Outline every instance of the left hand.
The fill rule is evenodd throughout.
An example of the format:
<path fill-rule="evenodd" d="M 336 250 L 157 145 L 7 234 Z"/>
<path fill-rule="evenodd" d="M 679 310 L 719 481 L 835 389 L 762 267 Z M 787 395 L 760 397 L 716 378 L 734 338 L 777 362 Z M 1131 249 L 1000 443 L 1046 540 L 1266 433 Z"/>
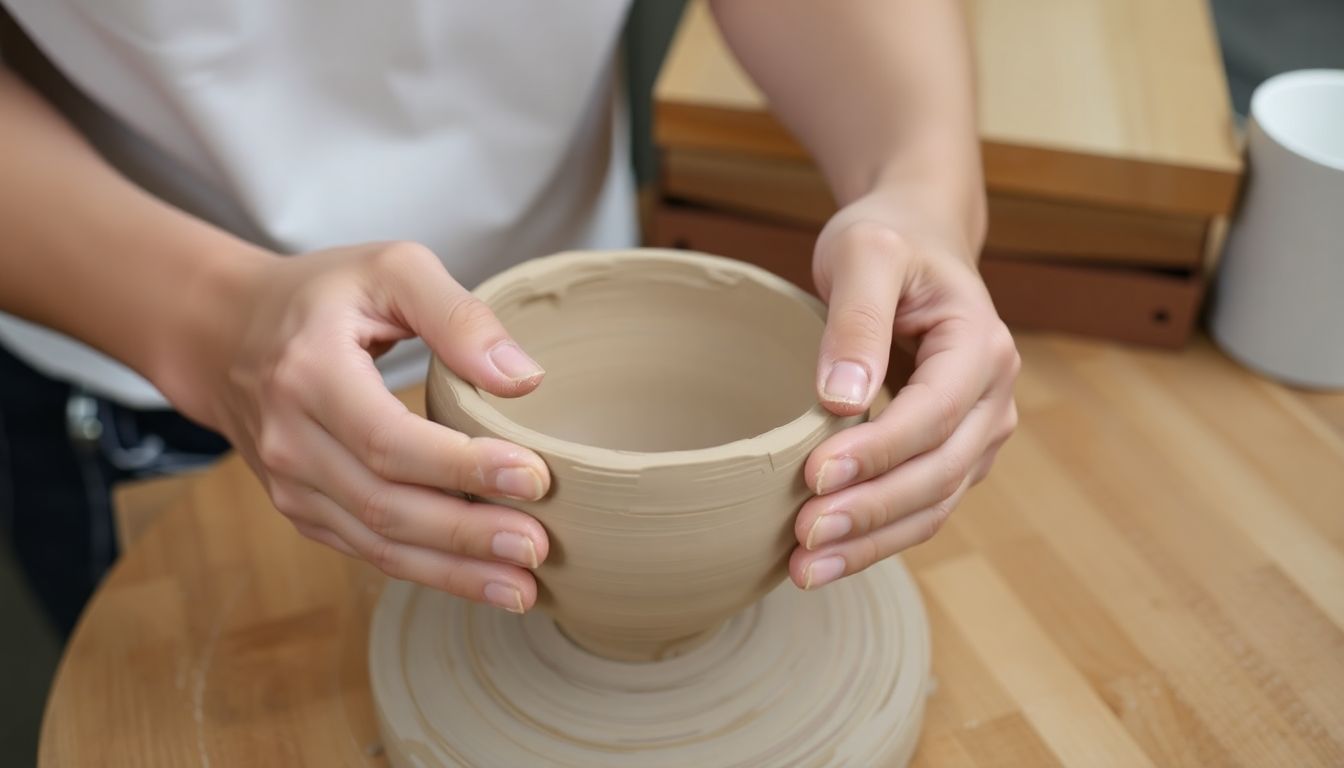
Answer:
<path fill-rule="evenodd" d="M 973 262 L 981 240 L 939 223 L 935 212 L 921 211 L 917 196 L 878 190 L 846 206 L 831 219 L 818 239 L 812 270 L 819 292 L 829 306 L 827 326 L 821 343 L 817 387 L 822 404 L 836 414 L 851 415 L 867 410 L 886 375 L 892 339 L 915 352 L 916 371 L 878 418 L 832 436 L 813 451 L 805 466 L 805 478 L 817 495 L 803 506 L 794 525 L 799 545 L 790 559 L 790 577 L 800 587 L 811 590 L 853 573 L 933 537 L 969 487 L 985 477 L 999 448 L 1014 430 L 1018 418 L 1011 391 L 1021 363 L 1010 333 L 998 316 Z"/>

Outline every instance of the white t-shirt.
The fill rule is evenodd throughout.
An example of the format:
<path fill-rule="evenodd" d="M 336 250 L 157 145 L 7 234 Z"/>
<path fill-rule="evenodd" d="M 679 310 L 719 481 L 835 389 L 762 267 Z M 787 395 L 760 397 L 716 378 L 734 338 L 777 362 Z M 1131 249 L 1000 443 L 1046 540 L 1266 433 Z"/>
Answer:
<path fill-rule="evenodd" d="M 102 141 L 120 143 L 120 154 L 148 158 L 175 203 L 264 245 L 288 254 L 371 240 L 416 240 L 436 250 L 454 276 L 467 287 L 521 260 L 569 248 L 628 247 L 637 240 L 626 121 L 614 77 L 615 47 L 629 0 L 586 0 L 580 3 L 435 0 L 0 0 L 52 63 L 84 93 L 123 124 L 121 132 Z M 164 404 L 148 381 L 80 343 L 9 316 L 0 315 L 0 342 L 41 370 L 139 408 Z M 426 353 L 419 341 L 403 343 L 379 361 L 389 386 L 400 387 L 424 376 Z"/>

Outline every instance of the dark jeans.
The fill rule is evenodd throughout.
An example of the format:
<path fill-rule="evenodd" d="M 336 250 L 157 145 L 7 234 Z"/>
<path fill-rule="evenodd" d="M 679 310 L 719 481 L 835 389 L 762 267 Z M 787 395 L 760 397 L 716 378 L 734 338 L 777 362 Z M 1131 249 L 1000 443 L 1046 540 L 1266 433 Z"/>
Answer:
<path fill-rule="evenodd" d="M 31 588 L 56 628 L 68 636 L 85 603 L 118 552 L 111 514 L 110 489 L 114 482 L 166 473 L 204 464 L 229 448 L 227 442 L 215 433 L 195 425 L 171 410 L 132 410 L 92 396 L 64 382 L 45 377 L 0 346 L 0 539 L 8 539 Z"/>

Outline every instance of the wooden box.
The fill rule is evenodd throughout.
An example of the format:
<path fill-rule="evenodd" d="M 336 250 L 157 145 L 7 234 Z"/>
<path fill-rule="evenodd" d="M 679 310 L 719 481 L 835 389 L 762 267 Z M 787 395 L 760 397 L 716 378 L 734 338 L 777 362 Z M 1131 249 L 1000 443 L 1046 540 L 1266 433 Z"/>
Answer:
<path fill-rule="evenodd" d="M 1213 231 L 1235 204 L 1244 167 L 1214 31 L 1205 0 L 1093 0 L 1064 4 L 1054 0 L 1024 0 L 1012 4 L 967 0 L 978 65 L 982 149 L 990 207 L 990 225 L 981 270 L 1001 314 L 1010 325 L 1108 337 L 1127 342 L 1173 347 L 1186 341 L 1197 322 Z M 702 0 L 691 0 L 655 88 L 655 136 L 662 162 L 649 243 L 717 252 L 759 264 L 811 289 L 809 258 L 816 232 L 834 210 L 834 201 L 803 149 L 768 111 L 764 98 L 729 54 Z"/>
<path fill-rule="evenodd" d="M 982 261 L 980 269 L 1002 318 L 1013 327 L 1054 330 L 1171 348 L 1184 344 L 1194 327 L 1204 283 L 1199 272 L 1166 271 L 1056 263 L 1018 258 L 989 250 Z M 651 245 L 697 250 L 740 259 L 768 269 L 809 291 L 813 290 L 810 262 L 818 228 L 765 222 L 691 206 L 659 204 L 654 211 L 647 239 Z"/>

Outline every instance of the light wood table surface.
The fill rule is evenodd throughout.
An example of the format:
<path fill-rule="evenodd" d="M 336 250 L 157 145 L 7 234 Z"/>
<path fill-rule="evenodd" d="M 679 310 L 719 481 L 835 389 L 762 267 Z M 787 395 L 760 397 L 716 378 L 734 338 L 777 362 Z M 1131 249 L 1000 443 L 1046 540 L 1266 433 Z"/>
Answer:
<path fill-rule="evenodd" d="M 1254 378 L 1201 342 L 1179 356 L 1041 336 L 1022 336 L 1021 425 L 989 480 L 972 492 L 941 534 L 906 555 L 924 593 L 932 625 L 935 688 L 916 766 L 1344 766 L 1344 395 L 1304 396 Z M 367 620 L 382 580 L 368 568 L 299 538 L 273 510 L 241 461 L 233 457 L 192 479 L 132 545 L 94 598 L 66 650 L 48 705 L 41 741 L 40 766 L 381 766 L 365 668 Z"/>

